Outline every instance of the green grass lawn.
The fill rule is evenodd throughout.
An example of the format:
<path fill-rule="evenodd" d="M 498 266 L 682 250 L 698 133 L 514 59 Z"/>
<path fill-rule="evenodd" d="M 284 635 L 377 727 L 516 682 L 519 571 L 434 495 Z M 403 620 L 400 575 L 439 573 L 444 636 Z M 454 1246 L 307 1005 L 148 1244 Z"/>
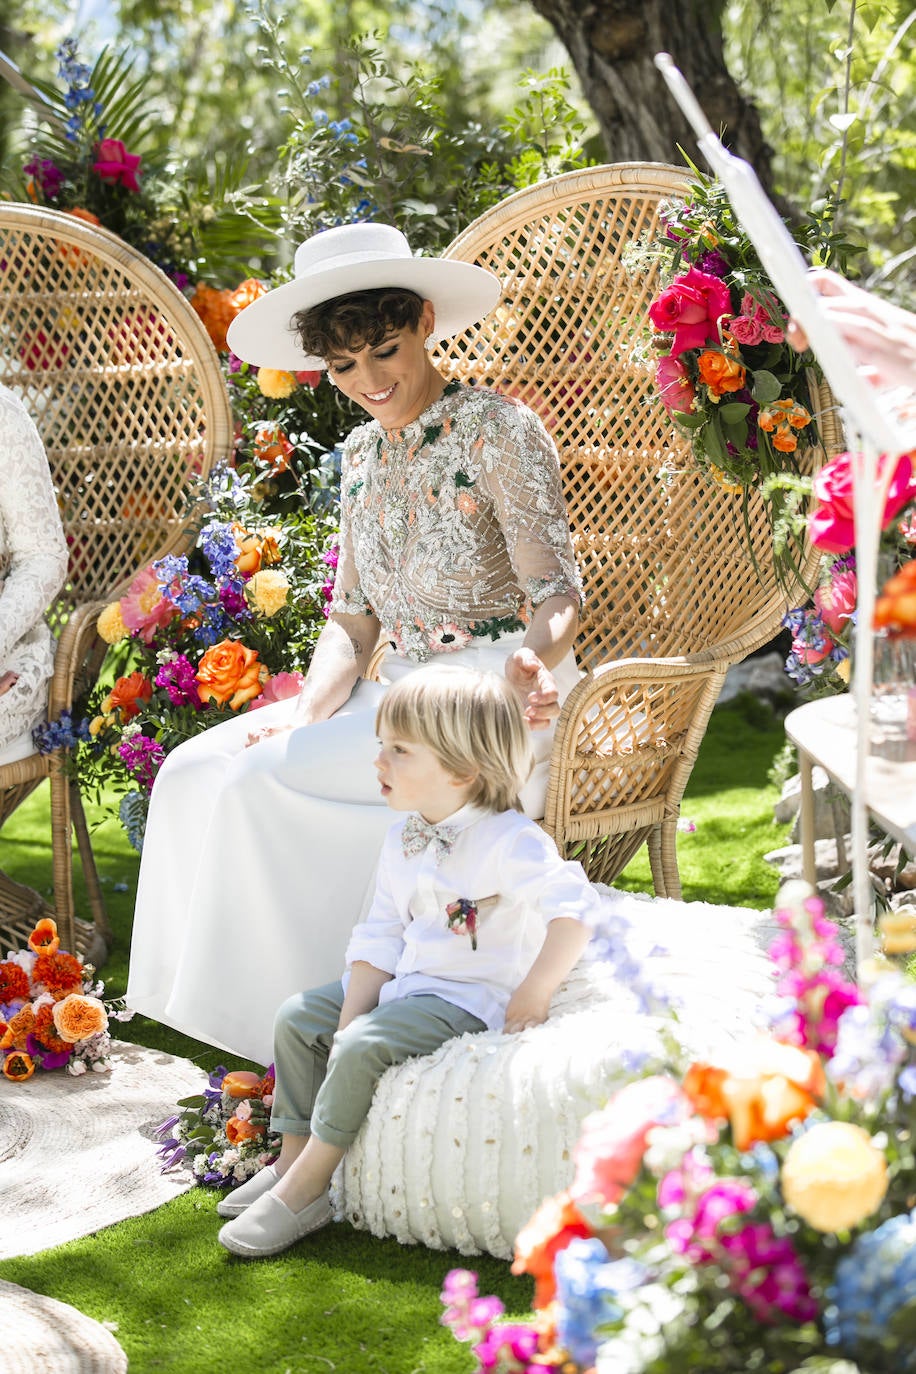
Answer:
<path fill-rule="evenodd" d="M 511 1276 L 507 1265 L 485 1256 L 468 1262 L 456 1254 L 376 1240 L 345 1225 L 331 1226 L 275 1260 L 248 1263 L 230 1258 L 217 1243 L 216 1193 L 197 1187 L 154 1212 L 37 1256 L 0 1262 L 0 1277 L 69 1303 L 99 1321 L 110 1323 L 129 1358 L 132 1374 L 163 1370 L 183 1374 L 310 1374 L 328 1370 L 346 1374 L 468 1374 L 475 1360 L 438 1324 L 440 1283 L 448 1268 L 463 1264 L 479 1270 L 482 1291 L 499 1293 L 511 1313 L 523 1314 L 531 1300 L 531 1283 Z M 784 843 L 786 831 L 771 819 L 776 792 L 766 777 L 784 738 L 780 720 L 739 703 L 714 714 L 681 810 L 697 830 L 679 836 L 679 861 L 685 899 L 764 908 L 772 903 L 779 878 L 761 856 Z M 104 971 L 106 994 L 119 995 L 126 985 L 130 924 L 139 862 L 114 819 L 91 807 L 94 843 L 116 943 Z M 46 790 L 42 789 L 20 808 L 2 832 L 3 867 L 11 876 L 44 890 L 50 881 Z M 220 1053 L 140 1016 L 116 1029 L 119 1036 L 193 1059 L 205 1072 L 220 1062 Z M 648 859 L 643 850 L 616 885 L 651 891 Z M 4 1082 L 0 1091 L 18 1091 Z"/>

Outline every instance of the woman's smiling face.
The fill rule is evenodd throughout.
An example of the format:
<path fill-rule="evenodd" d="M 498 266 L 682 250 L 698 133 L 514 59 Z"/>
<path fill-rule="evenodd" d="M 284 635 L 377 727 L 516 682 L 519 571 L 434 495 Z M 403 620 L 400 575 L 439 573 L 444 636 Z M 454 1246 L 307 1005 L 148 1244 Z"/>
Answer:
<path fill-rule="evenodd" d="M 441 393 L 445 381 L 431 364 L 424 344 L 434 325 L 434 312 L 430 301 L 425 301 L 417 328 L 392 331 L 381 344 L 336 353 L 326 359 L 329 376 L 341 392 L 365 410 L 386 429 L 400 429 L 416 419 Z"/>

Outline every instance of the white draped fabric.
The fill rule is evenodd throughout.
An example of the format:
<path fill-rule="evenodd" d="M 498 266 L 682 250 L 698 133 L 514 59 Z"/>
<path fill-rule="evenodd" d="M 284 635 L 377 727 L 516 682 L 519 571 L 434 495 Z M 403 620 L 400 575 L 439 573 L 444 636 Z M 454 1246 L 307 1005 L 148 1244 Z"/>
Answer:
<path fill-rule="evenodd" d="M 389 650 L 379 683 L 360 682 L 348 702 L 327 722 L 301 727 L 245 748 L 251 728 L 288 721 L 296 702 L 283 702 L 206 731 L 173 752 L 160 771 L 153 792 L 133 929 L 127 1005 L 197 1038 L 265 1065 L 272 1059 L 272 1026 L 276 1008 L 291 993 L 340 978 L 350 930 L 365 908 L 383 835 L 395 817 L 382 801 L 373 762 L 376 754 L 375 713 L 386 685 L 419 666 Z M 447 658 L 463 665 L 500 673 L 509 654 L 523 642 L 524 631 L 493 642 L 478 640 Z M 543 816 L 553 730 L 532 734 L 538 764 L 521 797 L 527 814 Z M 563 700 L 579 676 L 571 653 L 554 672 Z"/>

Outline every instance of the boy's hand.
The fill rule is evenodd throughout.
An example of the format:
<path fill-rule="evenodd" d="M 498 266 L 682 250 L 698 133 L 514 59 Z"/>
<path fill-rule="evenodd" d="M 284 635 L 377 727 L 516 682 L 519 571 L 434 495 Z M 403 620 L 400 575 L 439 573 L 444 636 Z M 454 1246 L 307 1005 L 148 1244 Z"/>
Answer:
<path fill-rule="evenodd" d="M 550 991 L 540 990 L 523 982 L 516 990 L 511 997 L 506 1011 L 505 1030 L 510 1033 L 516 1033 L 529 1027 L 541 1024 L 547 1020 L 551 997 Z"/>

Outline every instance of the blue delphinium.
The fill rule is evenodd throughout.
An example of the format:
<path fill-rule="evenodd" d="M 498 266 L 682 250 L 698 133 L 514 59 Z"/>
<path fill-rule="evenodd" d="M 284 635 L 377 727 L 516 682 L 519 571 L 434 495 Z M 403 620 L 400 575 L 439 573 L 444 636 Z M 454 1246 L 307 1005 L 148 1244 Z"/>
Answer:
<path fill-rule="evenodd" d="M 74 723 L 70 709 L 63 709 L 56 721 L 44 721 L 32 729 L 32 739 L 37 751 L 43 755 L 57 750 L 74 748 L 79 742 L 90 742 L 89 723 L 85 717 Z"/>
<path fill-rule="evenodd" d="M 594 1363 L 602 1337 L 601 1328 L 623 1316 L 623 1310 L 617 1300 L 619 1294 L 646 1283 L 647 1272 L 644 1266 L 631 1259 L 610 1260 L 604 1244 L 598 1239 L 577 1238 L 556 1255 L 555 1266 L 558 1311 L 557 1324 L 558 1342 L 580 1366 L 589 1367 Z"/>
<path fill-rule="evenodd" d="M 825 1313 L 826 1342 L 852 1357 L 864 1358 L 877 1367 L 878 1351 L 886 1352 L 886 1361 L 879 1366 L 897 1374 L 909 1374 L 916 1369 L 916 1341 L 912 1339 L 916 1320 L 916 1213 L 916 1208 L 909 1213 L 891 1218 L 873 1231 L 860 1235 L 850 1251 L 838 1263 L 833 1286 L 828 1291 L 829 1305 Z"/>
<path fill-rule="evenodd" d="M 218 580 L 238 580 L 236 562 L 239 552 L 235 532 L 231 524 L 221 521 L 212 521 L 202 528 L 198 542 L 210 566 L 213 576 Z"/>

